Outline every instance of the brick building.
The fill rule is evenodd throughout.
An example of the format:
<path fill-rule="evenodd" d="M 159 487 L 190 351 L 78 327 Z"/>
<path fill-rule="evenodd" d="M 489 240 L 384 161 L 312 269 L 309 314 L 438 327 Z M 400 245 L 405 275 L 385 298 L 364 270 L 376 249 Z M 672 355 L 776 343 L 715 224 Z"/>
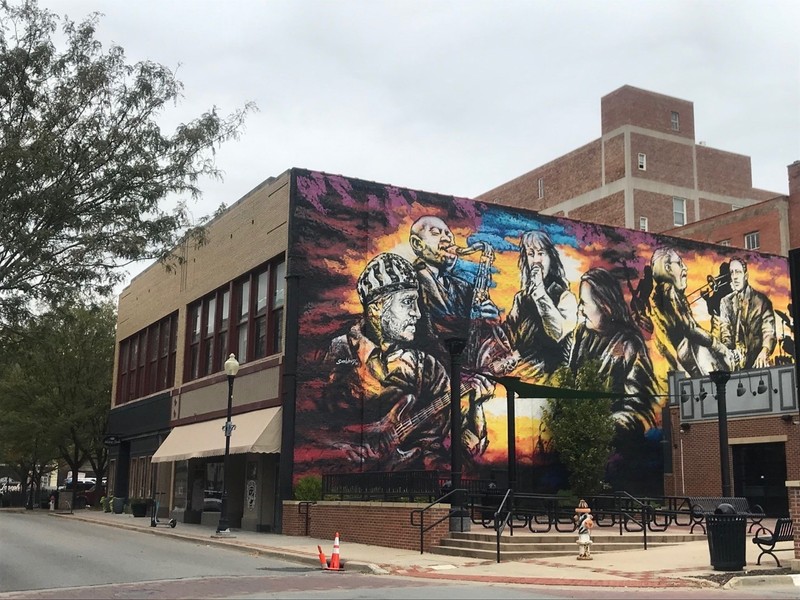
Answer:
<path fill-rule="evenodd" d="M 480 200 L 591 222 L 667 234 L 678 237 L 784 255 L 793 247 L 800 245 L 800 160 L 788 166 L 789 196 L 752 187 L 751 157 L 713 148 L 695 139 L 694 103 L 624 85 L 601 99 L 601 137 L 479 196 Z"/>
<path fill-rule="evenodd" d="M 208 224 L 206 245 L 180 247 L 183 260 L 170 271 L 157 262 L 135 277 L 119 298 L 114 380 L 108 430 L 112 440 L 109 486 L 116 498 L 161 494 L 163 508 L 178 520 L 217 526 L 224 476 L 231 527 L 259 531 L 282 530 L 284 502 L 291 500 L 299 477 L 329 472 L 363 473 L 406 469 L 424 456 L 424 469 L 449 470 L 449 443 L 443 429 L 428 430 L 425 446 L 402 446 L 414 426 L 441 426 L 440 414 L 450 403 L 449 371 L 434 330 L 424 330 L 416 302 L 407 301 L 406 316 L 384 324 L 404 341 L 389 344 L 370 330 L 380 294 L 419 292 L 423 268 L 410 235 L 427 222 L 453 260 L 449 268 L 462 279 L 449 287 L 484 286 L 471 300 L 489 295 L 502 314 L 509 314 L 527 288 L 519 289 L 525 239 L 551 240 L 549 264 L 561 263 L 557 310 L 574 311 L 561 340 L 577 332 L 577 300 L 589 297 L 580 279 L 590 271 L 605 278 L 599 292 L 633 307 L 634 286 L 665 248 L 679 256 L 688 290 L 705 283 L 706 270 L 742 253 L 747 259 L 751 283 L 780 306 L 789 302 L 789 272 L 786 258 L 540 214 L 531 211 L 293 168 L 260 184 Z M 632 378 L 649 390 L 636 401 L 621 403 L 617 412 L 626 450 L 615 455 L 615 483 L 642 495 L 675 492 L 674 479 L 664 479 L 664 442 L 676 417 L 663 418 L 662 393 L 672 389 L 666 373 L 678 350 L 661 345 L 630 317 L 626 340 L 607 340 L 639 354 Z M 541 425 L 542 398 L 519 398 L 516 411 L 518 482 L 523 491 L 560 489 L 562 475 Z M 469 474 L 479 477 L 508 467 L 505 393 L 498 389 L 468 407 L 479 391 L 463 382 L 462 414 L 483 415 L 482 428 L 469 431 L 488 442 L 470 446 Z M 786 427 L 780 416 L 798 411 L 793 389 L 781 373 L 770 395 L 769 418 L 757 412 L 730 418 L 764 418 L 765 427 Z M 480 351 L 493 360 L 481 369 L 545 368 L 516 358 L 509 363 L 502 337 L 495 329 Z M 628 370 L 618 359 L 629 354 L 608 351 L 609 376 L 628 394 Z M 229 396 L 234 424 L 228 473 L 224 473 L 224 426 Z M 240 362 L 231 397 L 223 365 L 232 352 Z M 697 419 L 697 431 L 713 422 L 713 412 L 681 415 L 680 420 Z M 450 334 L 469 339 L 473 326 L 468 317 Z M 605 343 L 586 343 L 586 357 L 570 353 L 569 362 L 578 364 Z M 787 458 L 785 476 L 800 480 L 800 465 Z M 548 359 L 566 366 L 568 357 L 558 349 Z M 697 309 L 696 320 L 709 331 L 709 315 Z M 357 452 L 352 449 L 388 446 L 389 452 Z M 683 474 L 687 495 L 694 479 Z M 797 428 L 784 442 L 796 445 Z M 431 402 L 417 412 L 416 398 Z M 615 318 L 600 311 L 595 319 Z"/>

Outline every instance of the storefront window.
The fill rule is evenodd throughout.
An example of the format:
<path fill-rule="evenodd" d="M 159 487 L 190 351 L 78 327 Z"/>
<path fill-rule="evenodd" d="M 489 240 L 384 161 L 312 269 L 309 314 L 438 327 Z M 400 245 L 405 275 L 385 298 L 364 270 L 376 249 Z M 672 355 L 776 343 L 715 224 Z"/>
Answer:
<path fill-rule="evenodd" d="M 211 462 L 206 464 L 206 477 L 204 491 L 204 495 L 203 510 L 211 512 L 221 512 L 222 493 L 224 473 L 224 463 L 220 462 Z"/>

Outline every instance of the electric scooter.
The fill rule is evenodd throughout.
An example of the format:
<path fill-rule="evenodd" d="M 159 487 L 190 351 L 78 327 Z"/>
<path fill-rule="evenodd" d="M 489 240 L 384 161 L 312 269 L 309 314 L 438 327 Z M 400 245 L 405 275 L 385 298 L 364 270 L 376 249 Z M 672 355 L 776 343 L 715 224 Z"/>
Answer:
<path fill-rule="evenodd" d="M 175 528 L 178 522 L 173 518 L 166 522 L 161 522 L 158 517 L 160 502 L 157 497 L 161 495 L 165 492 L 159 492 L 155 494 L 154 501 L 152 507 L 150 527 L 156 527 L 159 525 L 167 525 L 171 528 Z"/>

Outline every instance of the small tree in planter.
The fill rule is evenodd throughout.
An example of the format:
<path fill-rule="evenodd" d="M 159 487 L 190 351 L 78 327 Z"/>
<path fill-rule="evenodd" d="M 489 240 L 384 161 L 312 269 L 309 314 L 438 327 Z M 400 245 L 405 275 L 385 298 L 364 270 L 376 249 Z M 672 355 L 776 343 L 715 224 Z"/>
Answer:
<path fill-rule="evenodd" d="M 322 477 L 314 475 L 310 475 L 300 478 L 294 488 L 294 499 L 302 501 L 317 501 L 322 499 Z"/>

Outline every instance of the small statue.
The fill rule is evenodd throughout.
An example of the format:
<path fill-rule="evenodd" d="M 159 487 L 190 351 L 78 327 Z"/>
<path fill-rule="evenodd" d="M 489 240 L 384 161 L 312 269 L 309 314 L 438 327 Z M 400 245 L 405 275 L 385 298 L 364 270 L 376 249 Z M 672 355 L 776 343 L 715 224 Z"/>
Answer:
<path fill-rule="evenodd" d="M 592 560 L 590 553 L 591 540 L 590 531 L 594 524 L 590 509 L 584 499 L 581 499 L 575 510 L 574 520 L 576 524 L 578 535 L 577 543 L 579 547 L 579 553 L 577 557 L 578 560 Z"/>

